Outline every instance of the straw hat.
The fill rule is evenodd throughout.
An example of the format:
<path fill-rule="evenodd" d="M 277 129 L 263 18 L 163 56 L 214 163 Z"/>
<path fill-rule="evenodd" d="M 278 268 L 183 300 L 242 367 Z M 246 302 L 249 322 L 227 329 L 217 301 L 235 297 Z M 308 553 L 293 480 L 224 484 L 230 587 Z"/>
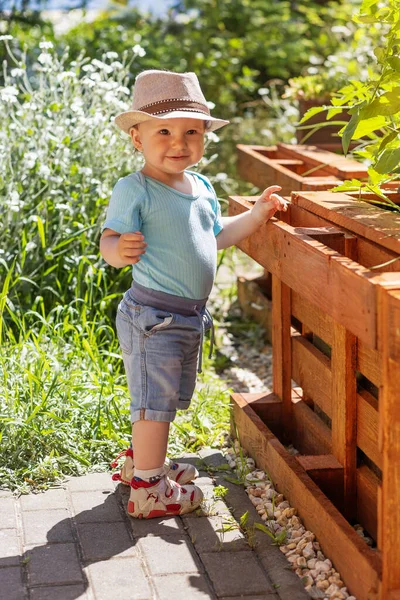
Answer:
<path fill-rule="evenodd" d="M 133 125 L 152 119 L 161 120 L 171 118 L 190 118 L 209 121 L 208 131 L 213 131 L 229 123 L 228 121 L 212 117 L 205 98 L 203 94 L 197 77 L 194 72 L 180 73 L 158 70 L 147 70 L 140 73 L 136 78 L 133 93 L 133 101 L 131 110 L 118 114 L 114 120 L 121 129 L 128 134 Z"/>

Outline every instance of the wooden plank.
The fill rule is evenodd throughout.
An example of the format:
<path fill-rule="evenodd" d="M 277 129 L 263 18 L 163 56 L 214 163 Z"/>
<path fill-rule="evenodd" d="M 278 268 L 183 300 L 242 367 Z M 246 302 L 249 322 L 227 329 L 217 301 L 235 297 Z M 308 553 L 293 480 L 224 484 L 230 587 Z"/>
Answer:
<path fill-rule="evenodd" d="M 345 255 L 362 265 L 368 268 L 387 263 L 399 256 L 398 252 L 394 252 L 382 247 L 375 243 L 359 235 L 355 244 L 354 240 L 350 243 L 357 245 L 350 253 L 345 252 Z M 333 225 L 340 228 L 343 232 L 351 234 L 352 232 L 334 222 L 316 215 L 301 207 L 291 203 L 289 210 L 291 217 L 291 225 L 295 227 L 319 227 Z M 399 260 L 376 269 L 377 272 L 383 271 L 396 271 L 400 270 L 400 265 Z M 336 219 L 333 212 L 333 218 Z"/>
<path fill-rule="evenodd" d="M 274 434 L 274 435 L 281 436 L 282 432 L 282 402 L 280 398 L 271 392 L 266 392 L 264 393 L 248 393 L 246 396 L 246 401 L 260 418 L 269 428 Z"/>
<path fill-rule="evenodd" d="M 332 345 L 332 335 L 333 319 L 327 314 L 323 312 L 316 306 L 308 300 L 296 292 L 292 290 L 292 313 L 295 317 L 329 345 Z"/>
<path fill-rule="evenodd" d="M 335 193 L 327 191 L 323 193 L 315 192 L 297 192 L 292 194 L 291 202 L 352 232 L 374 242 L 379 245 L 400 255 L 400 214 L 383 210 L 366 202 L 355 199 L 344 193 Z"/>
<path fill-rule="evenodd" d="M 332 453 L 343 466 L 344 470 L 344 513 L 347 518 L 353 518 L 356 507 L 356 472 L 357 400 L 357 393 L 355 372 L 356 362 L 356 338 L 341 325 L 334 321 L 333 328 L 331 367 L 332 372 L 331 387 L 332 411 L 331 415 L 332 421 Z"/>
<path fill-rule="evenodd" d="M 330 189 L 341 182 L 340 180 L 330 175 L 324 177 L 304 178 L 301 174 L 301 167 L 302 161 L 292 159 L 288 161 L 278 150 L 276 146 L 267 147 L 261 146 L 253 146 L 237 144 L 238 162 L 238 171 L 240 176 L 244 179 L 249 181 L 261 189 L 273 185 L 279 185 L 282 187 L 281 194 L 285 195 L 290 193 L 294 190 L 323 190 Z"/>
<path fill-rule="evenodd" d="M 380 352 L 367 346 L 362 340 L 358 340 L 357 363 L 357 370 L 363 374 L 368 379 L 377 387 L 379 387 L 381 383 L 382 360 Z"/>
<path fill-rule="evenodd" d="M 309 341 L 300 335 L 294 335 L 292 338 L 292 379 L 302 388 L 305 395 L 310 398 L 330 417 L 332 413 L 332 405 L 331 392 L 332 382 L 331 361 Z"/>
<path fill-rule="evenodd" d="M 277 488 L 298 511 L 306 527 L 315 533 L 326 556 L 330 557 L 336 568 L 341 574 L 351 593 L 356 594 L 358 600 L 377 600 L 378 583 L 381 570 L 380 557 L 364 543 L 345 519 L 300 466 L 295 458 L 288 453 L 279 441 L 262 422 L 245 401 L 245 395 L 235 394 L 232 397 L 234 419 L 238 428 L 241 444 L 256 461 L 258 466 L 268 472 Z"/>
<path fill-rule="evenodd" d="M 372 276 L 369 270 L 328 248 L 305 235 L 297 235 L 295 227 L 272 218 L 248 238 L 241 241 L 237 246 L 275 275 L 282 281 L 328 314 L 371 347 L 376 348 L 376 285 L 392 274 L 386 273 Z M 239 214 L 248 210 L 250 205 L 242 197 L 230 197 L 230 215 Z"/>
<path fill-rule="evenodd" d="M 290 440 L 292 431 L 291 372 L 291 307 L 290 288 L 283 283 L 274 275 L 272 275 L 272 338 L 273 360 L 273 391 L 282 401 L 282 423 L 285 436 Z"/>
<path fill-rule="evenodd" d="M 372 396 L 367 390 L 361 390 L 357 395 L 357 446 L 382 470 L 382 454 L 379 449 L 378 444 L 379 414 L 378 416 L 378 400 Z"/>
<path fill-rule="evenodd" d="M 292 410 L 293 418 L 293 444 L 301 453 L 313 455 L 326 454 L 330 454 L 332 449 L 331 436 L 330 429 L 322 421 L 314 411 L 302 400 L 293 395 L 292 400 L 293 406 Z"/>
<path fill-rule="evenodd" d="M 381 547 L 383 564 L 382 583 L 383 599 L 400 588 L 400 546 L 399 542 L 400 520 L 400 420 L 399 400 L 400 362 L 400 291 L 388 291 L 382 288 L 379 290 L 378 305 L 379 347 L 382 353 L 382 381 L 379 398 L 380 424 L 380 439 L 383 458 L 382 465 L 382 496 L 380 520 L 381 524 Z"/>
<path fill-rule="evenodd" d="M 377 514 L 378 490 L 380 482 L 376 475 L 365 465 L 361 465 L 357 470 L 357 520 L 367 531 L 375 541 L 377 538 Z"/>
<path fill-rule="evenodd" d="M 296 145 L 292 145 L 281 143 L 277 143 L 277 149 L 285 156 L 302 160 L 307 164 L 314 167 L 320 166 L 319 172 L 330 174 L 342 180 L 354 178 L 360 179 L 364 179 L 368 178 L 368 170 L 365 165 L 355 160 L 349 158 L 342 155 L 333 153 L 314 146 Z"/>
<path fill-rule="evenodd" d="M 298 461 L 310 477 L 338 509 L 343 512 L 343 476 L 344 472 L 343 467 L 336 459 L 333 455 L 321 455 L 301 456 L 295 456 Z"/>

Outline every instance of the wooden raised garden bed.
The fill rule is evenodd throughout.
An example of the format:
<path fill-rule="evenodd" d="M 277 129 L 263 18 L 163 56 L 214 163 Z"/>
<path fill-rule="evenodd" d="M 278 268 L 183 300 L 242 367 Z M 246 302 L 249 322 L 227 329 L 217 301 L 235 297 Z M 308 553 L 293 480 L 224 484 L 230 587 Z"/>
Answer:
<path fill-rule="evenodd" d="M 238 171 L 240 176 L 262 189 L 271 185 L 280 185 L 282 189 L 281 194 L 288 195 L 293 191 L 309 190 L 314 191 L 331 189 L 344 180 L 353 178 L 366 179 L 368 175 L 366 167 L 358 162 L 347 158 L 342 155 L 312 146 L 281 144 L 272 147 L 240 144 L 237 146 L 238 156 Z"/>
<path fill-rule="evenodd" d="M 294 194 L 287 213 L 281 213 L 264 225 L 254 234 L 239 244 L 240 248 L 272 274 L 272 295 L 273 389 L 263 394 L 232 394 L 233 414 L 242 444 L 261 468 L 267 471 L 279 490 L 298 511 L 306 526 L 316 534 L 326 555 L 330 557 L 351 592 L 360 600 L 400 600 L 400 260 L 374 270 L 369 267 L 400 256 L 400 216 L 357 201 L 345 194 L 299 192 Z M 230 200 L 230 216 L 250 209 L 252 199 L 233 196 Z M 369 548 L 351 526 L 359 521 L 377 543 L 377 549 Z M 301 455 L 291 456 L 282 444 L 293 443 Z"/>

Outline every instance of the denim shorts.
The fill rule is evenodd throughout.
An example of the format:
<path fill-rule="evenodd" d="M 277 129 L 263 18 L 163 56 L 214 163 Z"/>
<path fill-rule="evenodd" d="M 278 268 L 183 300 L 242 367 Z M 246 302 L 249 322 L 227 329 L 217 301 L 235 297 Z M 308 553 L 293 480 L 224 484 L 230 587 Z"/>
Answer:
<path fill-rule="evenodd" d="M 197 315 L 187 316 L 146 305 L 134 300 L 128 289 L 118 307 L 116 325 L 120 345 L 131 399 L 130 410 L 132 423 L 138 420 L 148 420 L 170 422 L 174 420 L 177 410 L 188 409 L 195 388 L 202 327 L 206 330 L 210 328 L 204 307 L 200 312 L 204 321 L 203 325 Z"/>

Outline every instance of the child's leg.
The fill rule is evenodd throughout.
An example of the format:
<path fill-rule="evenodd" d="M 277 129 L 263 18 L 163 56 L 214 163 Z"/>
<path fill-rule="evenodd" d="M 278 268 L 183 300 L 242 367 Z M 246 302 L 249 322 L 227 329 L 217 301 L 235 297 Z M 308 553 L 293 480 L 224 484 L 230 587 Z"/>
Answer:
<path fill-rule="evenodd" d="M 164 465 L 167 451 L 169 429 L 170 423 L 157 421 L 139 420 L 132 424 L 132 443 L 134 452 L 135 464 L 135 469 L 144 470 L 150 470 L 160 468 Z"/>

